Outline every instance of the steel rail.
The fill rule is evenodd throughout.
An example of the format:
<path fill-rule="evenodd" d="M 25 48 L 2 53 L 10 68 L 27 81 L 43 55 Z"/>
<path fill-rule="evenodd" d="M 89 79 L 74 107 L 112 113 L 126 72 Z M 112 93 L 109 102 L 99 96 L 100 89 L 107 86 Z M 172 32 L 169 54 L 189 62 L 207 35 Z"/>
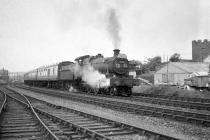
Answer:
<path fill-rule="evenodd" d="M 49 138 L 51 140 L 58 140 L 60 139 L 56 136 L 55 135 L 43 122 L 39 117 L 35 111 L 33 107 L 29 101 L 24 95 L 17 92 L 15 92 L 22 96 L 25 100 L 27 102 L 24 102 L 20 100 L 15 97 L 11 97 L 13 96 L 7 94 L 7 97 L 8 95 L 11 99 L 12 98 L 21 103 L 29 108 L 30 108 L 30 109 L 35 116 L 35 117 L 38 121 L 39 123 L 40 128 L 41 126 L 41 130 L 44 134 L 48 134 L 44 136 L 46 136 L 46 138 Z"/>
<path fill-rule="evenodd" d="M 198 124 L 201 124 L 205 126 L 210 126 L 210 114 L 197 113 L 193 113 L 189 111 L 181 111 L 173 109 L 173 110 L 165 108 L 148 106 L 144 105 L 138 105 L 130 103 L 126 103 L 121 101 L 113 101 L 106 99 L 100 99 L 96 97 L 84 96 L 74 94 L 65 94 L 67 93 L 61 94 L 57 94 L 56 92 L 52 92 L 44 90 L 31 88 L 28 90 L 33 90 L 33 91 L 41 93 L 45 93 L 51 95 L 64 98 L 67 98 L 71 100 L 78 101 L 85 103 L 95 104 L 103 107 L 115 109 L 115 110 L 126 111 L 138 114 L 144 115 L 148 115 L 156 117 L 164 117 L 170 119 Z"/>
<path fill-rule="evenodd" d="M 66 124 L 64 125 L 67 125 L 71 127 L 72 128 L 76 129 L 76 130 L 81 132 L 82 134 L 86 134 L 90 136 L 92 136 L 90 137 L 94 139 L 107 140 L 111 140 L 111 139 L 105 136 L 93 131 L 88 129 L 75 124 L 69 122 L 55 116 L 48 113 L 47 112 L 32 106 L 30 102 L 26 96 L 18 92 L 7 88 L 7 89 L 16 93 L 24 97 L 32 111 L 35 113 L 36 117 L 40 120 L 41 124 L 42 126 L 43 124 L 43 128 L 47 130 L 43 132 L 50 132 L 51 137 L 48 138 L 55 140 L 59 140 L 51 131 L 41 120 L 37 114 L 36 112 L 41 113 L 39 114 L 44 114 L 49 117 L 49 116 L 53 118 L 53 119 L 60 120 L 58 121 Z M 20 101 L 23 103 L 25 102 Z M 18 99 L 17 99 L 17 100 L 21 101 Z"/>
<path fill-rule="evenodd" d="M 188 108 L 190 109 L 205 110 L 210 111 L 210 102 L 196 102 L 189 100 L 181 100 L 173 98 L 161 98 L 146 96 L 141 96 L 141 94 L 138 96 L 129 97 L 125 97 L 111 96 L 111 98 L 122 99 L 122 100 L 135 101 L 143 102 L 147 103 L 163 105 L 171 106 L 176 107 Z M 91 94 L 87 94 L 90 96 L 97 97 L 105 97 L 110 98 L 110 95 L 103 95 L 99 94 L 95 95 Z M 32 89 L 32 88 L 24 86 L 17 86 L 17 87 L 25 89 Z M 64 94 L 66 94 L 65 91 L 55 91 Z M 83 92 L 79 92 L 80 95 L 84 95 L 82 94 L 88 95 Z M 202 101 L 204 99 L 199 99 L 199 98 L 197 99 Z M 49 90 L 47 89 L 41 89 L 44 90 Z M 38 87 L 37 90 L 39 90 Z M 208 100 L 207 98 L 206 100 Z M 36 88 L 35 89 L 36 91 Z"/>
<path fill-rule="evenodd" d="M 93 119 L 98 120 L 99 120 L 104 123 L 108 123 L 107 124 L 126 129 L 133 131 L 139 134 L 139 135 L 143 135 L 145 136 L 154 138 L 156 140 L 178 140 L 178 138 L 175 138 L 171 136 L 166 136 L 168 135 L 158 133 L 153 131 L 138 127 L 137 127 L 123 123 L 115 121 L 101 117 L 83 112 L 76 110 L 68 108 L 61 106 L 57 106 L 48 102 L 37 99 L 35 98 L 37 100 L 39 100 L 39 101 L 47 104 L 55 108 L 61 108 L 61 109 L 69 111 L 75 114 L 76 114 Z M 55 120 L 59 120 L 62 123 L 68 126 L 70 126 L 76 129 L 81 131 L 82 133 L 87 134 L 89 134 L 93 139 L 93 137 L 101 139 L 102 138 L 106 140 L 110 139 L 108 138 L 103 138 L 103 135 L 100 134 L 90 130 L 91 129 L 84 128 L 80 126 L 73 123 L 71 123 L 52 114 L 46 112 L 46 111 L 39 109 L 36 107 L 33 108 L 36 110 L 36 111 L 46 115 L 51 118 Z M 16 90 L 11 89 L 12 91 L 16 92 L 18 91 L 14 91 Z M 34 98 L 26 95 L 29 98 Z"/>
<path fill-rule="evenodd" d="M 209 99 L 205 98 L 201 98 L 189 97 L 185 97 L 171 96 L 167 95 L 153 94 L 137 93 L 133 93 L 133 97 L 148 97 L 160 99 L 168 99 L 182 101 L 202 103 L 210 103 L 210 97 Z M 22 88 L 40 88 L 38 87 L 34 87 L 26 85 L 14 85 L 14 86 Z M 82 94 L 86 92 L 80 92 Z M 105 97 L 107 97 L 110 95 L 106 96 L 105 94 Z M 93 94 L 88 94 L 91 95 Z"/>
<path fill-rule="evenodd" d="M 107 137 L 96 132 L 92 131 L 91 130 L 80 126 L 70 122 L 58 117 L 46 112 L 46 111 L 39 109 L 35 107 L 33 108 L 39 113 L 43 115 L 47 115 L 45 116 L 52 118 L 54 120 L 58 121 L 63 124 L 70 127 L 71 128 L 81 132 L 84 136 L 85 134 L 91 136 L 91 138 L 95 139 L 110 140 L 111 140 L 111 139 Z"/>
<path fill-rule="evenodd" d="M 188 108 L 200 110 L 206 110 L 210 111 L 210 103 L 204 103 L 206 102 L 202 103 L 199 102 L 185 101 L 173 99 L 170 99 L 156 98 L 142 96 L 140 97 L 136 96 L 138 97 L 132 98 L 131 99 L 131 100 L 136 101 L 140 101 L 148 103 L 163 105 L 165 105 L 177 107 Z"/>
<path fill-rule="evenodd" d="M 80 111 L 74 109 L 66 108 L 68 107 L 58 106 L 56 105 L 42 100 L 31 97 L 26 95 L 27 97 L 32 98 L 39 101 L 44 103 L 55 108 L 60 108 L 64 110 L 66 110 L 72 113 L 76 114 L 93 119 L 102 121 L 103 122 L 108 124 L 113 125 L 117 127 L 125 128 L 136 132 L 140 134 L 140 135 L 144 135 L 150 137 L 150 136 L 154 136 L 156 137 L 152 137 L 156 140 L 178 140 L 178 138 L 176 138 L 162 134 L 156 133 L 158 132 L 153 132 L 153 131 L 138 127 L 137 127 L 127 124 L 115 121 L 105 118 L 101 117 L 91 114 Z M 52 114 L 46 112 L 36 108 L 38 112 L 46 114 L 49 116 L 53 117 L 53 119 L 60 119 L 60 120 L 62 123 L 75 126 L 74 124 L 70 124 L 64 120 L 52 115 Z M 77 127 L 81 128 L 80 126 Z M 99 134 L 98 134 L 99 136 L 101 135 Z"/>
<path fill-rule="evenodd" d="M 181 97 L 171 96 L 165 95 L 153 94 L 149 94 L 140 93 L 136 94 L 137 98 L 139 96 L 148 97 L 162 99 L 160 98 L 165 99 L 169 99 L 183 101 L 197 102 L 200 103 L 210 103 L 210 99 L 203 98 L 199 98 L 187 97 Z"/>
<path fill-rule="evenodd" d="M 4 98 L 4 99 L 0 107 L 0 116 L 3 110 L 6 106 L 7 97 L 5 93 L 0 90 L 0 93 L 3 94 Z"/>

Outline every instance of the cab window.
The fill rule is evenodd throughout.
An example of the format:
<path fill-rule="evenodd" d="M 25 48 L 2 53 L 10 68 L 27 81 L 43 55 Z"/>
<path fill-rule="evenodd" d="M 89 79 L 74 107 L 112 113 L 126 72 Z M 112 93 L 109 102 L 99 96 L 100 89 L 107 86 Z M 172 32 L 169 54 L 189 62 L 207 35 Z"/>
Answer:
<path fill-rule="evenodd" d="M 127 64 L 122 65 L 125 67 L 123 68 L 127 68 L 128 67 Z"/>
<path fill-rule="evenodd" d="M 120 64 L 116 64 L 116 68 L 120 68 Z"/>

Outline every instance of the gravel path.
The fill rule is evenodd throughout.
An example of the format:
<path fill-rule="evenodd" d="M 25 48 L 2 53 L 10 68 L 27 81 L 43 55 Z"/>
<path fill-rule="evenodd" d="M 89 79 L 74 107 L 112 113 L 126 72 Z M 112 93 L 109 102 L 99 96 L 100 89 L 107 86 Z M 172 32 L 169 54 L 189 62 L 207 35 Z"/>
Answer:
<path fill-rule="evenodd" d="M 112 119 L 121 122 L 127 123 L 131 125 L 132 125 L 146 129 L 173 136 L 184 140 L 209 140 L 210 138 L 210 128 L 200 126 L 192 125 L 165 119 L 152 117 L 136 115 L 123 112 L 116 111 L 109 109 L 95 106 L 95 105 L 86 104 L 72 101 L 65 99 L 54 97 L 50 97 L 50 96 L 37 93 L 30 91 L 28 91 L 21 89 L 14 88 L 16 89 L 21 92 L 22 92 L 27 95 L 40 99 L 59 105 L 67 107 L 85 112 L 93 114 L 110 119 Z"/>

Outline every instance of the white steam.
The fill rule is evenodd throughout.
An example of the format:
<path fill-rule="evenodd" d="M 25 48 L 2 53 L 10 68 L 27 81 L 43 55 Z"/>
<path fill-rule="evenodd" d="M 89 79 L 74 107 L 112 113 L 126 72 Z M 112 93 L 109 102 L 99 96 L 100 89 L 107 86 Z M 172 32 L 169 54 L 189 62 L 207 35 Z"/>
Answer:
<path fill-rule="evenodd" d="M 69 91 L 72 92 L 77 92 L 77 90 L 72 86 L 70 86 Z"/>
<path fill-rule="evenodd" d="M 106 78 L 106 76 L 93 68 L 90 64 L 88 64 L 82 67 L 78 64 L 75 65 L 74 74 L 77 76 L 81 77 L 83 81 L 84 81 L 93 88 L 104 88 L 109 86 L 110 84 L 110 79 Z"/>

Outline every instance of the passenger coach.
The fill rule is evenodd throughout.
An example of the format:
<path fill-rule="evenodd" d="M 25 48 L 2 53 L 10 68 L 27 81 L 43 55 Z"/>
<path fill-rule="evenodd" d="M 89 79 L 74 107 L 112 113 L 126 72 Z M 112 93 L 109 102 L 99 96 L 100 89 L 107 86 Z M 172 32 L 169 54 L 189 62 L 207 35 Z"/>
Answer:
<path fill-rule="evenodd" d="M 60 88 L 69 89 L 70 83 L 74 80 L 74 76 L 71 65 L 74 65 L 74 63 L 69 61 L 65 61 L 57 64 L 46 66 L 41 67 L 34 70 L 30 71 L 24 75 L 24 80 L 25 84 L 31 85 L 34 86 L 39 86 L 53 88 Z"/>

